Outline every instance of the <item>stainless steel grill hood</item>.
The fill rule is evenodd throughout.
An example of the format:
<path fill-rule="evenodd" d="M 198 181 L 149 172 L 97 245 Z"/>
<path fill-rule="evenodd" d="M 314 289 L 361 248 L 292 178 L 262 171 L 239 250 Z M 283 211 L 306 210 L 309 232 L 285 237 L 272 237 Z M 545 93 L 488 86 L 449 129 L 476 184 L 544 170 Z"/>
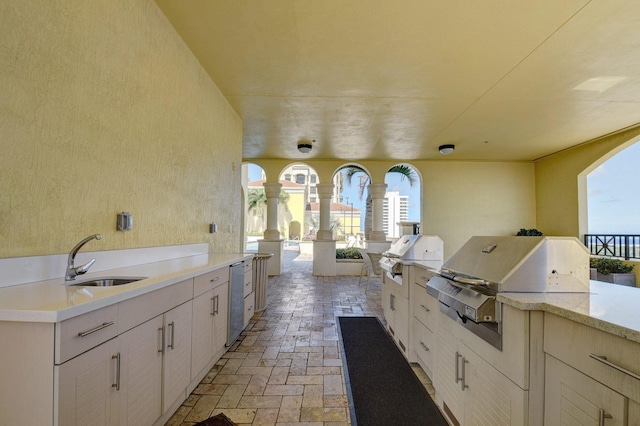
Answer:
<path fill-rule="evenodd" d="M 439 275 L 428 280 L 426 292 L 440 301 L 440 310 L 459 324 L 500 350 L 502 349 L 502 304 L 496 297 L 499 292 L 589 292 L 589 252 L 580 241 L 572 237 L 553 237 L 477 236 L 472 238 L 449 259 L 442 265 Z"/>
<path fill-rule="evenodd" d="M 458 282 L 484 286 L 497 292 L 589 292 L 589 253 L 586 247 L 575 237 L 549 237 L 481 236 L 474 236 L 464 246 L 442 265 L 441 275 Z"/>

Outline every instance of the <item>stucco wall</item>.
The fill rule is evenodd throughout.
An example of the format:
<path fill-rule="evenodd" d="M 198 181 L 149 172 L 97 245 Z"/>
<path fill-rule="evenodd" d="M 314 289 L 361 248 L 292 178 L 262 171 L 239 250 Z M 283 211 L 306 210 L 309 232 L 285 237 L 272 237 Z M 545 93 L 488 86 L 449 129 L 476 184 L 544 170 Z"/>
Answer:
<path fill-rule="evenodd" d="M 0 3 L 0 133 L 2 140 L 0 195 L 0 257 L 26 256 L 68 252 L 75 243 L 88 234 L 102 233 L 103 241 L 91 243 L 90 250 L 100 250 L 208 242 L 215 251 L 232 252 L 240 249 L 241 183 L 240 179 L 242 123 L 152 0 L 33 0 Z M 133 232 L 115 231 L 116 213 L 128 210 L 134 217 Z M 208 222 L 219 224 L 218 234 L 208 234 Z"/>
<path fill-rule="evenodd" d="M 607 158 L 620 146 L 631 143 L 637 140 L 640 133 L 640 127 L 632 129 L 566 150 L 539 160 L 535 163 L 536 179 L 536 216 L 539 229 L 549 235 L 557 235 L 581 237 L 586 229 L 586 214 L 587 210 L 586 193 L 587 189 L 585 184 L 579 180 L 580 174 Z M 582 230 L 580 224 L 582 219 Z"/>
<path fill-rule="evenodd" d="M 422 177 L 423 193 L 421 223 L 421 233 L 427 235 L 438 235 L 444 242 L 445 260 L 454 254 L 472 235 L 514 235 L 521 228 L 536 228 L 535 206 L 534 165 L 530 163 L 451 162 L 438 162 L 416 163 Z"/>

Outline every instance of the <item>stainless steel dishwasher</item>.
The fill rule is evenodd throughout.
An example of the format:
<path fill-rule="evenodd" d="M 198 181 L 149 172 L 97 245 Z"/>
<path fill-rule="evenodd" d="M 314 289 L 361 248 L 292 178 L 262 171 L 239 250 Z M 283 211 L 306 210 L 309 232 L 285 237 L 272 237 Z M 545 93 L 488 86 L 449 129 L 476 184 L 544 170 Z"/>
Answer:
<path fill-rule="evenodd" d="M 229 300 L 228 336 L 227 346 L 231 346 L 239 336 L 243 329 L 244 317 L 244 260 L 230 265 Z"/>

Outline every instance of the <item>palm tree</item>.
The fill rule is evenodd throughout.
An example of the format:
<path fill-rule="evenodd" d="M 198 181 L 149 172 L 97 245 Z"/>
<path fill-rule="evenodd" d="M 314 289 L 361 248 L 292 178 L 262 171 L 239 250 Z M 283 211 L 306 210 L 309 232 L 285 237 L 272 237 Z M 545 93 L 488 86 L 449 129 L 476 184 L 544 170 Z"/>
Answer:
<path fill-rule="evenodd" d="M 342 169 L 344 176 L 344 181 L 349 185 L 351 185 L 352 179 L 357 173 L 363 173 L 360 175 L 359 190 L 359 197 L 362 201 L 367 186 L 371 183 L 370 177 L 363 168 L 353 165 Z M 411 187 L 415 185 L 418 179 L 418 178 L 413 168 L 407 165 L 399 164 L 390 168 L 387 173 L 399 173 L 401 176 L 401 180 L 407 179 Z M 369 234 L 372 229 L 371 217 L 372 207 L 372 201 L 369 193 L 367 191 L 365 217 L 365 239 L 369 239 Z"/>

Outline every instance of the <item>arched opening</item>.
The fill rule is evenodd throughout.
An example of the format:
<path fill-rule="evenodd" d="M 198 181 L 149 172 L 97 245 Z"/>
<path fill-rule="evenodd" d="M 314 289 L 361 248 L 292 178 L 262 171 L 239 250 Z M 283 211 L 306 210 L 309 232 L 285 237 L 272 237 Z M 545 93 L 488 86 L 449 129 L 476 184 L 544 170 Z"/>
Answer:
<path fill-rule="evenodd" d="M 242 171 L 244 192 L 245 220 L 244 245 L 243 249 L 247 252 L 258 252 L 258 240 L 262 239 L 264 231 L 266 227 L 267 201 L 263 185 L 266 178 L 264 170 L 259 166 L 253 163 L 244 163 Z"/>
<path fill-rule="evenodd" d="M 409 165 L 405 164 L 399 164 L 390 168 L 385 177 L 385 182 L 387 186 L 383 207 L 383 220 L 384 230 L 388 239 L 395 240 L 408 233 L 419 233 L 421 212 L 421 179 L 416 169 Z"/>
<path fill-rule="evenodd" d="M 634 261 L 640 260 L 640 194 L 640 171 L 637 166 L 640 159 L 640 144 L 635 141 L 631 141 L 601 158 L 578 177 L 582 183 L 586 185 L 586 203 L 580 202 L 581 212 L 586 210 L 586 215 L 582 215 L 582 226 L 586 221 L 586 229 L 584 233 L 584 240 L 592 255 L 610 257 Z"/>
<path fill-rule="evenodd" d="M 365 235 L 365 223 L 367 200 L 368 195 L 367 186 L 370 182 L 370 176 L 364 168 L 356 164 L 348 164 L 337 170 L 333 176 L 334 192 L 331 209 L 332 217 L 331 221 L 335 239 L 349 247 L 364 247 Z"/>
<path fill-rule="evenodd" d="M 302 163 L 293 163 L 281 171 L 279 181 L 282 185 L 282 195 L 279 201 L 278 222 L 279 230 L 283 238 L 293 241 L 299 241 L 305 239 L 313 239 L 317 230 L 318 220 L 314 221 L 313 215 L 314 207 L 319 205 L 319 200 L 317 188 L 319 181 L 318 175 L 314 168 Z M 315 211 L 319 211 L 319 207 L 315 207 Z"/>

